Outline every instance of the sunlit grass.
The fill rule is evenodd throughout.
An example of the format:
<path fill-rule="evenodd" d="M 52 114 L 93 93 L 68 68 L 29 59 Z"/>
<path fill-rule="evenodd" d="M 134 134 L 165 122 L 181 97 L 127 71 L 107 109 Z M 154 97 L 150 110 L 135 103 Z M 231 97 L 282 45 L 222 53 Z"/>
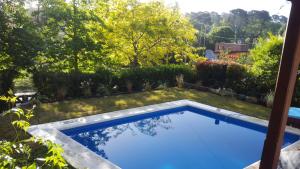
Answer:
<path fill-rule="evenodd" d="M 186 89 L 171 88 L 164 90 L 158 90 L 146 92 L 143 92 L 98 98 L 80 99 L 75 99 L 67 101 L 58 102 L 52 103 L 45 103 L 38 106 L 36 111 L 36 115 L 34 119 L 33 124 L 51 122 L 96 114 L 102 113 L 125 109 L 160 103 L 177 100 L 186 99 L 192 100 L 201 103 L 229 110 L 264 119 L 267 119 L 270 111 L 271 110 L 263 106 L 240 101 L 234 98 L 228 97 L 224 97 L 209 93 Z M 13 131 L 9 127 L 8 120 L 3 120 L 0 125 L 0 130 L 1 136 L 8 138 L 13 135 Z"/>
<path fill-rule="evenodd" d="M 220 108 L 234 111 L 264 119 L 267 119 L 270 109 L 266 108 L 266 107 L 237 100 L 237 99 L 229 97 L 224 97 L 209 93 L 192 90 L 173 88 L 165 90 L 157 90 L 148 92 L 144 92 L 114 96 L 100 98 L 80 99 L 76 99 L 68 101 L 52 103 L 46 103 L 39 106 L 38 109 L 39 114 L 38 117 L 41 123 L 60 120 L 71 118 L 79 117 L 88 115 L 95 114 L 136 107 L 171 101 L 184 99 L 188 99 Z"/>

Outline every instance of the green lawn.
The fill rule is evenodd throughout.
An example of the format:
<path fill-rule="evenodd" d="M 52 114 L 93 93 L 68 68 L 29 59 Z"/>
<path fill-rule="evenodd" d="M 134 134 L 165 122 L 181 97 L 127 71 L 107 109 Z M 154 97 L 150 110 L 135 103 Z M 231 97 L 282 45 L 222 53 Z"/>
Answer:
<path fill-rule="evenodd" d="M 188 99 L 220 108 L 234 111 L 264 119 L 267 119 L 270 109 L 266 108 L 266 107 L 237 100 L 233 98 L 228 97 L 224 97 L 209 93 L 205 92 L 201 92 L 196 90 L 181 89 L 175 88 L 164 90 L 158 90 L 147 92 L 143 92 L 131 94 L 127 94 L 115 96 L 111 96 L 102 98 L 76 99 L 68 101 L 44 104 L 40 105 L 38 108 L 40 122 L 44 123 L 45 122 L 55 121 L 95 114 L 130 108 L 171 101 L 183 99 Z"/>
<path fill-rule="evenodd" d="M 38 123 L 37 117 L 39 119 L 39 123 L 43 123 L 62 120 L 107 112 L 124 109 L 148 105 L 170 101 L 178 100 L 183 99 L 188 99 L 220 108 L 237 112 L 264 119 L 267 119 L 270 111 L 270 109 L 263 106 L 240 101 L 236 99 L 229 97 L 224 97 L 206 92 L 203 92 L 195 90 L 185 89 L 171 88 L 166 90 L 159 90 L 129 94 L 125 94 L 116 96 L 112 96 L 100 98 L 78 99 L 67 101 L 51 103 L 46 103 L 42 104 L 37 107 L 37 111 L 36 118 L 33 122 L 34 124 Z M 5 133 L 6 135 L 10 135 L 7 123 L 0 123 L 0 133 Z"/>

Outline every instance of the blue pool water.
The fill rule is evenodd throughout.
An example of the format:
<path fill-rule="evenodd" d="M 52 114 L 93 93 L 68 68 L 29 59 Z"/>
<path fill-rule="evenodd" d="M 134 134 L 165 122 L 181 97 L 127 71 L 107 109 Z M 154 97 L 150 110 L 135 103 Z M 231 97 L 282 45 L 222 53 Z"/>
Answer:
<path fill-rule="evenodd" d="M 131 117 L 75 128 L 64 130 L 62 132 L 93 151 L 124 169 L 241 169 L 260 159 L 260 157 L 266 133 L 266 127 L 220 115 L 196 108 L 187 106 Z M 283 147 L 295 142 L 300 139 L 297 135 L 286 133 Z"/>

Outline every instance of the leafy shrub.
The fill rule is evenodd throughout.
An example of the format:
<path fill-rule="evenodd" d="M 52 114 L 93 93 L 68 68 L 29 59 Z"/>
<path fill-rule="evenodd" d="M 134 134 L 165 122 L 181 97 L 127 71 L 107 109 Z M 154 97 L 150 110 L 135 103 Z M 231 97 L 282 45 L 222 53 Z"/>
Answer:
<path fill-rule="evenodd" d="M 151 88 L 155 88 L 164 83 L 168 86 L 176 86 L 176 76 L 182 74 L 186 82 L 192 82 L 196 81 L 196 73 L 191 67 L 184 65 L 159 65 L 161 66 L 146 67 L 126 69 L 121 69 L 116 71 L 104 69 L 100 70 L 95 73 L 91 74 L 81 73 L 69 73 L 47 72 L 38 72 L 34 73 L 33 78 L 34 83 L 40 94 L 46 96 L 51 100 L 62 100 L 66 98 L 82 97 L 97 96 L 103 96 L 111 94 L 111 92 L 117 89 L 117 92 L 124 92 L 141 91 L 145 88 L 145 84 L 148 83 L 151 85 Z"/>
<path fill-rule="evenodd" d="M 67 97 L 79 97 L 83 96 L 87 97 L 92 96 L 98 96 L 102 94 L 108 94 L 108 89 L 111 85 L 112 78 L 113 76 L 111 71 L 106 70 L 102 69 L 104 70 L 100 70 L 93 74 L 80 73 L 76 73 L 42 72 L 38 72 L 34 73 L 33 78 L 34 83 L 36 88 L 37 88 L 41 95 L 45 95 L 51 100 L 61 100 Z M 101 90 L 105 87 L 105 91 Z"/>
<path fill-rule="evenodd" d="M 260 38 L 257 45 L 256 44 L 255 48 L 250 51 L 250 56 L 253 63 L 252 62 L 251 72 L 256 76 L 258 80 L 257 82 L 260 87 L 266 90 L 263 92 L 267 93 L 270 90 L 274 90 L 276 82 L 278 72 L 283 43 L 283 38 L 269 34 L 269 37 L 265 39 Z"/>
<path fill-rule="evenodd" d="M 8 91 L 13 88 L 13 79 L 15 78 L 16 74 L 16 72 L 12 70 L 0 70 L 0 95 L 3 95 L 7 96 L 8 95 Z M 8 103 L 0 100 L 0 114 L 3 111 L 8 110 L 9 106 Z"/>
<path fill-rule="evenodd" d="M 127 92 L 130 93 L 132 93 L 133 89 L 133 85 L 131 81 L 129 80 L 127 80 L 126 83 Z"/>
<path fill-rule="evenodd" d="M 203 56 L 201 56 L 197 58 L 197 62 L 204 62 L 208 60 L 209 59 Z"/>
<path fill-rule="evenodd" d="M 222 61 L 204 61 L 206 62 L 199 61 L 201 62 L 197 62 L 196 66 L 198 75 L 198 79 L 201 81 L 204 86 L 209 86 L 215 88 L 219 88 L 219 87 L 223 88 L 224 83 L 225 85 L 226 75 L 226 71 L 227 63 Z"/>
<path fill-rule="evenodd" d="M 27 168 L 31 169 L 40 168 L 55 168 L 60 169 L 67 168 L 67 164 L 62 156 L 63 150 L 60 146 L 48 140 L 42 138 L 32 137 L 23 139 L 19 136 L 24 135 L 28 135 L 27 131 L 30 126 L 29 120 L 34 116 L 33 109 L 27 110 L 18 109 L 11 109 L 3 113 L 1 116 L 9 116 L 11 120 L 11 125 L 15 132 L 15 139 L 12 141 L 4 140 L 0 140 L 0 168 Z M 0 100 L 13 104 L 17 98 L 10 96 L 0 96 Z M 38 155 L 34 155 L 35 151 L 39 151 L 43 149 L 47 150 L 42 154 L 42 150 Z"/>
<path fill-rule="evenodd" d="M 120 88 L 121 91 L 126 91 L 127 89 L 125 85 L 126 85 L 126 81 L 131 81 L 133 90 L 138 91 L 142 90 L 143 89 L 146 82 L 150 83 L 153 88 L 157 88 L 160 84 L 166 83 L 167 86 L 176 86 L 176 76 L 182 74 L 187 82 L 194 82 L 196 79 L 196 75 L 195 71 L 191 68 L 185 65 L 161 65 L 159 66 L 147 67 L 128 69 L 123 70 L 119 72 L 118 81 L 116 83 Z"/>
<path fill-rule="evenodd" d="M 100 84 L 97 88 L 96 92 L 96 96 L 106 96 L 110 95 L 112 91 L 111 92 L 110 88 L 102 84 Z"/>
<path fill-rule="evenodd" d="M 144 91 L 150 91 L 152 88 L 152 84 L 151 86 L 150 82 L 146 81 L 144 85 Z"/>
<path fill-rule="evenodd" d="M 243 92 L 246 86 L 245 79 L 248 74 L 247 75 L 247 71 L 246 67 L 240 64 L 234 62 L 230 62 L 227 64 L 226 71 L 226 81 L 225 86 L 226 88 L 230 88 L 239 93 Z"/>
<path fill-rule="evenodd" d="M 203 86 L 211 87 L 216 89 L 220 88 L 224 88 L 231 89 L 240 94 L 243 94 L 251 96 L 259 97 L 263 94 L 265 90 L 264 86 L 260 86 L 257 82 L 258 80 L 256 76 L 254 76 L 252 72 L 245 66 L 234 62 L 214 61 L 206 61 L 204 62 L 199 62 L 196 64 L 198 76 L 198 78 Z"/>

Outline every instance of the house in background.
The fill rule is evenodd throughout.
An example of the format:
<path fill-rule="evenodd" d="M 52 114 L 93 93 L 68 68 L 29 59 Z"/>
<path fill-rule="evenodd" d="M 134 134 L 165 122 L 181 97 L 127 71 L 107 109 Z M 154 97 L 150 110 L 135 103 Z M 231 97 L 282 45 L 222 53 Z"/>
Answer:
<path fill-rule="evenodd" d="M 222 42 L 220 43 L 216 43 L 215 46 L 215 51 L 214 51 L 216 55 L 218 55 L 219 59 L 221 55 L 221 57 L 225 57 L 233 59 L 237 59 L 241 56 L 243 55 L 247 55 L 249 52 L 249 46 L 247 44 L 233 43 L 226 43 Z"/>

